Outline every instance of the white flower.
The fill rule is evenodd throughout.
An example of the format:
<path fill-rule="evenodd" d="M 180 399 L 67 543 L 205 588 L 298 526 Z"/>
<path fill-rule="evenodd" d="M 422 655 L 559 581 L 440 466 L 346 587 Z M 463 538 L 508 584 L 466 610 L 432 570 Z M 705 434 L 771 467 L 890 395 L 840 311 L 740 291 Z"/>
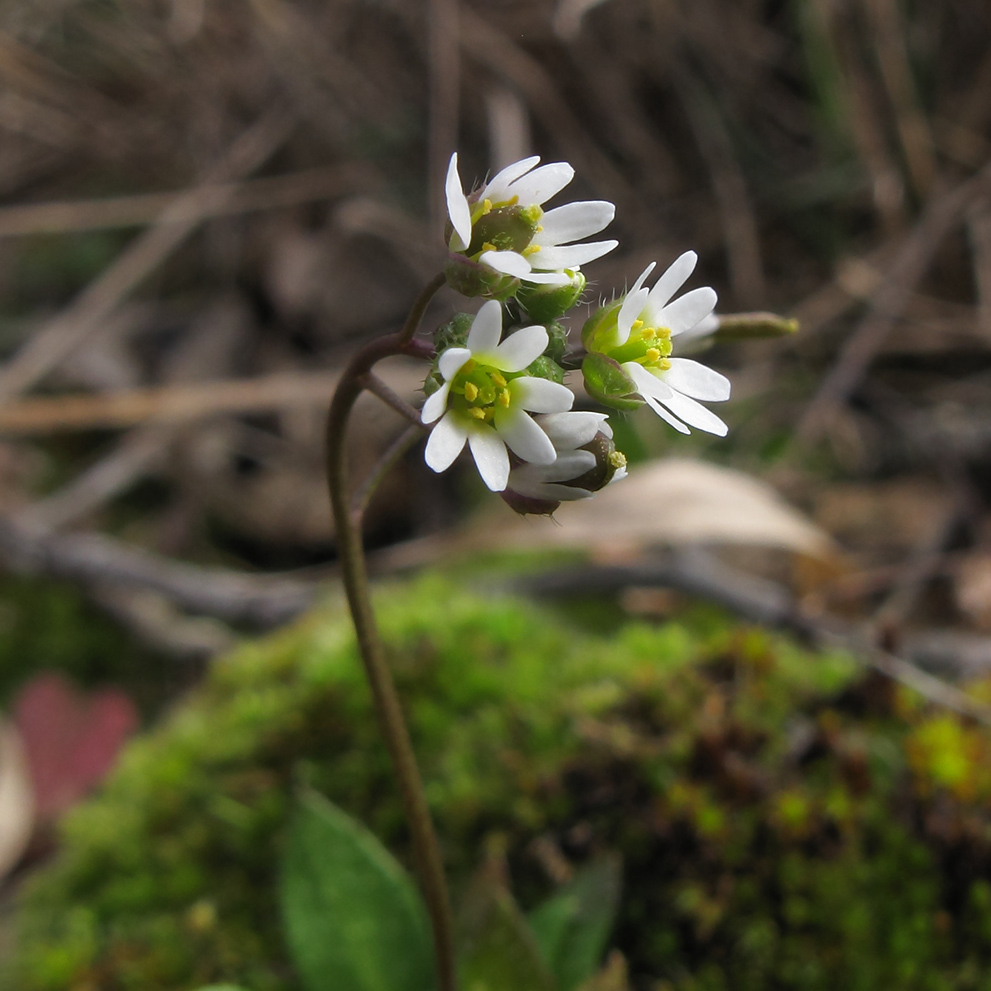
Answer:
<path fill-rule="evenodd" d="M 599 432 L 610 438 L 612 434 L 606 414 L 584 411 L 571 411 L 538 416 L 534 419 L 550 439 L 558 453 L 554 464 L 544 465 L 529 463 L 512 468 L 509 478 L 508 488 L 513 492 L 526 498 L 548 503 L 580 500 L 593 496 L 595 492 L 579 487 L 562 484 L 578 478 L 597 466 L 596 454 L 581 448 L 591 442 Z M 617 467 L 610 483 L 626 476 L 626 468 L 624 464 Z"/>
<path fill-rule="evenodd" d="M 528 413 L 557 413 L 571 409 L 573 394 L 564 386 L 548 380 L 519 374 L 546 350 L 549 338 L 544 327 L 534 326 L 518 330 L 501 343 L 502 320 L 500 303 L 490 300 L 481 307 L 470 328 L 465 347 L 449 347 L 439 355 L 437 367 L 444 383 L 426 399 L 420 417 L 425 424 L 437 422 L 430 433 L 425 452 L 426 463 L 436 472 L 448 469 L 467 442 L 483 480 L 492 492 L 505 490 L 511 468 L 506 446 L 524 461 L 548 466 L 558 458 L 552 441 Z"/>
<path fill-rule="evenodd" d="M 499 272 L 536 284 L 564 285 L 571 281 L 579 267 L 600 257 L 618 245 L 616 240 L 572 244 L 600 231 L 611 222 L 615 214 L 615 206 L 607 201 L 579 201 L 543 212 L 542 205 L 563 189 L 574 177 L 574 169 L 567 163 L 553 163 L 535 168 L 541 159 L 534 156 L 507 166 L 482 187 L 470 202 L 463 191 L 455 153 L 451 158 L 446 180 L 446 194 L 449 218 L 453 229 L 449 246 L 453 252 L 466 252 L 471 244 L 474 224 L 492 211 L 508 207 L 522 208 L 537 227 L 527 246 L 519 250 L 498 250 L 482 244 L 475 260 Z"/>
<path fill-rule="evenodd" d="M 727 433 L 726 423 L 696 400 L 723 401 L 729 398 L 731 387 L 726 377 L 695 360 L 673 356 L 681 341 L 693 340 L 717 329 L 718 321 L 713 314 L 717 299 L 715 291 L 708 287 L 694 289 L 673 300 L 675 295 L 694 270 L 697 260 L 695 252 L 689 251 L 678 257 L 650 289 L 644 288 L 644 282 L 655 266 L 652 262 L 640 276 L 622 303 L 614 326 L 597 335 L 593 348 L 618 362 L 637 387 L 642 398 L 662 419 L 686 435 L 690 426 L 721 436 Z"/>

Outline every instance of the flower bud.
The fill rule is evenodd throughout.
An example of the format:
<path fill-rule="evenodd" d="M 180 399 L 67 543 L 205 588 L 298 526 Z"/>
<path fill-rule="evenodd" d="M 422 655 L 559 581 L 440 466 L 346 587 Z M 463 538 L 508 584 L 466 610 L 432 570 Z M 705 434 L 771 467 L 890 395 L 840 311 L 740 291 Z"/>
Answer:
<path fill-rule="evenodd" d="M 585 389 L 592 398 L 612 408 L 625 411 L 631 411 L 639 408 L 644 402 L 637 397 L 638 387 L 617 361 L 601 353 L 589 352 L 582 361 L 582 370 Z"/>
<path fill-rule="evenodd" d="M 544 323 L 554 320 L 563 315 L 578 302 L 586 286 L 585 276 L 579 271 L 571 273 L 571 281 L 563 285 L 523 285 L 517 295 L 517 299 L 535 322 Z"/>

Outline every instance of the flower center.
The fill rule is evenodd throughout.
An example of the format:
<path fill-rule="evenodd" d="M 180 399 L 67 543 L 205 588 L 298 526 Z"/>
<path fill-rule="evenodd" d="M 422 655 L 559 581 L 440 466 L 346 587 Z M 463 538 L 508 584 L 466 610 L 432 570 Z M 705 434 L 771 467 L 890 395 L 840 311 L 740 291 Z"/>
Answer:
<path fill-rule="evenodd" d="M 491 421 L 497 408 L 508 408 L 511 402 L 511 394 L 506 376 L 496 369 L 469 359 L 451 382 L 449 402 L 450 406 L 480 420 Z"/>
<path fill-rule="evenodd" d="M 637 319 L 632 326 L 629 338 L 625 344 L 610 350 L 609 357 L 621 364 L 632 361 L 652 370 L 665 370 L 671 367 L 668 359 L 672 352 L 671 333 L 669 328 L 663 327 L 658 328 L 645 326 L 642 320 Z"/>

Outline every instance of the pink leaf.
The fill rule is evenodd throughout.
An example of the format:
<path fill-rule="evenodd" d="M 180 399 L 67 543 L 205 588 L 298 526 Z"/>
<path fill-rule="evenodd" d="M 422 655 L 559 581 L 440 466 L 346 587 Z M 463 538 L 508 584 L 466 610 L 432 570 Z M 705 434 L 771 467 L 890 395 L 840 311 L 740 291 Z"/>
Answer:
<path fill-rule="evenodd" d="M 92 693 L 81 693 L 61 674 L 47 673 L 35 677 L 22 689 L 14 703 L 14 719 L 24 742 L 33 783 L 39 819 L 54 818 L 81 797 L 102 779 L 111 768 L 123 743 L 138 725 L 137 711 L 128 697 L 120 690 L 106 689 Z"/>

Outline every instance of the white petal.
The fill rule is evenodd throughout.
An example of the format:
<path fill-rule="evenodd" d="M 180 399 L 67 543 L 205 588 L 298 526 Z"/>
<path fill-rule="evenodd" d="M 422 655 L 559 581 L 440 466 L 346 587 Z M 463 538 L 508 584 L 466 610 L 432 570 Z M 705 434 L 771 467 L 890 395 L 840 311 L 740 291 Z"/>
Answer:
<path fill-rule="evenodd" d="M 536 413 L 558 413 L 570 410 L 574 401 L 574 394 L 565 386 L 546 379 L 528 376 L 512 380 L 509 385 L 512 401 L 511 405 Z"/>
<path fill-rule="evenodd" d="M 694 360 L 683 358 L 670 358 L 670 368 L 655 376 L 680 393 L 695 399 L 711 401 L 724 401 L 730 397 L 731 383 L 725 376 Z"/>
<path fill-rule="evenodd" d="M 620 346 L 628 341 L 633 322 L 639 317 L 649 295 L 649 290 L 643 289 L 643 283 L 654 268 L 657 263 L 652 262 L 645 269 L 638 278 L 624 300 L 619 312 L 617 322 L 617 334 L 616 345 Z"/>
<path fill-rule="evenodd" d="M 651 316 L 650 321 L 652 326 L 670 328 L 672 337 L 692 328 L 711 313 L 717 303 L 717 295 L 711 287 L 702 287 L 690 291 L 667 305 L 658 312 L 653 311 L 648 300 L 648 310 Z"/>
<path fill-rule="evenodd" d="M 662 389 L 654 389 L 653 396 L 676 416 L 689 425 L 719 436 L 725 436 L 728 431 L 726 424 L 717 416 L 695 400 L 671 389 L 663 382 L 657 381 Z"/>
<path fill-rule="evenodd" d="M 441 472 L 447 469 L 459 455 L 465 444 L 467 433 L 464 417 L 458 415 L 455 410 L 448 412 L 432 430 L 427 441 L 425 452 L 425 460 L 428 466 L 436 472 Z"/>
<path fill-rule="evenodd" d="M 454 250 L 464 250 L 469 246 L 471 239 L 471 214 L 470 207 L 464 193 L 457 166 L 457 152 L 451 158 L 447 174 L 445 188 L 448 212 L 454 231 L 450 247 Z"/>
<path fill-rule="evenodd" d="M 468 442 L 480 476 L 491 491 L 502 491 L 506 488 L 510 467 L 509 459 L 504 442 L 500 438 L 493 427 L 476 420 L 468 427 Z"/>
<path fill-rule="evenodd" d="M 689 428 L 660 405 L 655 396 L 656 391 L 662 391 L 662 384 L 647 370 L 635 362 L 627 362 L 621 365 L 637 386 L 639 393 L 650 407 L 667 423 L 683 434 L 690 434 Z M 667 389 L 665 395 L 672 390 Z"/>
<path fill-rule="evenodd" d="M 557 459 L 557 453 L 551 441 L 535 421 L 518 407 L 512 407 L 505 409 L 497 408 L 493 421 L 499 436 L 515 454 L 525 461 L 540 465 L 550 465 Z"/>
<path fill-rule="evenodd" d="M 480 198 L 486 198 L 498 203 L 508 199 L 513 195 L 507 190 L 510 184 L 538 164 L 540 160 L 539 156 L 532 156 L 508 165 L 493 177 L 486 185 L 480 194 Z"/>
<path fill-rule="evenodd" d="M 523 281 L 534 284 L 551 285 L 565 285 L 571 282 L 572 278 L 564 272 L 557 271 L 555 272 L 532 272 L 528 275 L 522 276 Z"/>
<path fill-rule="evenodd" d="M 440 356 L 438 362 L 438 369 L 446 382 L 452 380 L 464 364 L 471 356 L 471 351 L 466 347 L 452 347 L 446 349 Z"/>
<path fill-rule="evenodd" d="M 494 351 L 498 345 L 502 332 L 502 316 L 500 303 L 491 299 L 483 304 L 473 320 L 466 343 L 470 355 L 474 355 L 480 352 L 487 352 Z"/>
<path fill-rule="evenodd" d="M 567 204 L 544 213 L 540 221 L 540 228 L 531 240 L 534 245 L 558 245 L 580 240 L 599 232 L 613 220 L 615 215 L 615 205 L 606 201 L 584 201 Z"/>
<path fill-rule="evenodd" d="M 509 372 L 521 372 L 545 351 L 548 344 L 548 334 L 543 326 L 531 326 L 515 331 L 493 351 L 487 354 L 487 363 L 502 371 Z"/>
<path fill-rule="evenodd" d="M 686 435 L 690 434 L 690 429 L 683 423 L 661 406 L 657 399 L 646 393 L 640 393 L 650 408 L 666 422 L 681 433 Z"/>
<path fill-rule="evenodd" d="M 535 269 L 544 271 L 568 269 L 573 269 L 599 258 L 615 248 L 619 243 L 616 239 L 572 245 L 561 245 L 545 247 L 529 256 L 530 265 Z"/>
<path fill-rule="evenodd" d="M 600 430 L 609 426 L 605 423 L 608 415 L 589 411 L 574 411 L 542 415 L 537 418 L 537 422 L 548 435 L 561 456 L 560 452 L 578 448 L 590 442 Z"/>
<path fill-rule="evenodd" d="M 564 188 L 574 177 L 574 169 L 569 163 L 560 162 L 545 165 L 516 180 L 509 188 L 510 195 L 518 197 L 520 205 L 542 204 Z"/>
<path fill-rule="evenodd" d="M 450 386 L 450 382 L 445 381 L 437 391 L 428 396 L 421 410 L 421 421 L 426 424 L 432 423 L 442 415 L 446 409 Z"/>
<path fill-rule="evenodd" d="M 531 269 L 529 262 L 519 253 L 508 251 L 483 251 L 478 260 L 482 264 L 487 265 L 499 272 L 521 278 L 529 277 Z"/>
<path fill-rule="evenodd" d="M 661 310 L 688 279 L 696 267 L 698 256 L 694 251 L 686 251 L 673 262 L 659 278 L 652 289 L 650 295 L 650 312 L 655 313 Z"/>
<path fill-rule="evenodd" d="M 592 452 L 581 450 L 558 453 L 557 460 L 551 465 L 539 467 L 545 481 L 550 482 L 568 481 L 584 474 L 596 466 L 596 458 Z"/>

